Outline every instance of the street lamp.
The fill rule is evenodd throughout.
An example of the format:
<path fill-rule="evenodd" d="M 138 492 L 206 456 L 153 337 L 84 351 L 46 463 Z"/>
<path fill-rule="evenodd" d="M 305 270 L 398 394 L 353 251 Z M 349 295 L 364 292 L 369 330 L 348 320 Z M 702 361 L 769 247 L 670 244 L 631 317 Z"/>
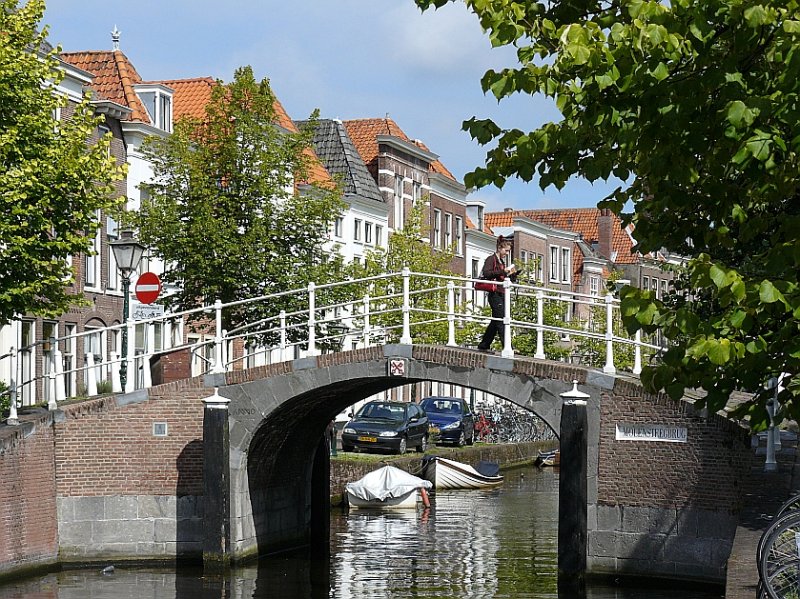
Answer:
<path fill-rule="evenodd" d="M 134 237 L 132 231 L 127 230 L 120 232 L 120 239 L 110 242 L 117 266 L 121 274 L 124 303 L 123 303 L 121 363 L 120 368 L 120 382 L 123 394 L 126 390 L 127 378 L 127 350 L 128 336 L 127 323 L 129 311 L 129 297 L 130 275 L 137 267 L 146 248 Z"/>

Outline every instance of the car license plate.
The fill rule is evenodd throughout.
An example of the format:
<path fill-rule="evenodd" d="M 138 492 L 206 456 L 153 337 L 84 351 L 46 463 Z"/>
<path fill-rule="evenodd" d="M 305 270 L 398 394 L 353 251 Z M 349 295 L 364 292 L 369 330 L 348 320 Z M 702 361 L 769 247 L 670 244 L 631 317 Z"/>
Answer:
<path fill-rule="evenodd" d="M 439 427 L 431 426 L 429 428 L 429 433 L 431 433 L 438 434 L 440 431 Z"/>
<path fill-rule="evenodd" d="M 359 436 L 357 441 L 366 442 L 370 442 L 374 443 L 377 442 L 377 438 L 375 437 L 363 436 Z"/>

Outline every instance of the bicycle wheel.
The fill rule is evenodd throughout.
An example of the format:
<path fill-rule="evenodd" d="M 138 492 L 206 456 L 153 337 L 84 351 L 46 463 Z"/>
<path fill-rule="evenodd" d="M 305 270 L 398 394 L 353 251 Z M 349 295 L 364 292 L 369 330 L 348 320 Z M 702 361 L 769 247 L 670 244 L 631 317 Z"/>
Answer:
<path fill-rule="evenodd" d="M 769 580 L 783 565 L 800 562 L 800 512 L 790 512 L 773 523 L 765 532 L 759 542 L 757 564 L 760 578 L 765 581 Z"/>
<path fill-rule="evenodd" d="M 781 506 L 775 516 L 775 518 L 779 518 L 782 514 L 797 510 L 800 510 L 800 493 L 786 500 Z"/>
<path fill-rule="evenodd" d="M 783 564 L 765 580 L 763 580 L 763 588 L 770 599 L 798 599 L 800 596 L 800 559 L 795 561 Z"/>

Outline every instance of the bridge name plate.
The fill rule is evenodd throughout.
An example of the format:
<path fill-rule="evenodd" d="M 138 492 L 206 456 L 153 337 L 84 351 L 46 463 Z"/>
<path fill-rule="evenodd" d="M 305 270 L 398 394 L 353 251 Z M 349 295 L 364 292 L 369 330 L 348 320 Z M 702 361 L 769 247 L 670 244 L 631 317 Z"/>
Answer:
<path fill-rule="evenodd" d="M 672 426 L 653 424 L 634 424 L 616 423 L 616 440 L 645 441 L 654 441 L 678 443 L 684 443 L 688 442 L 687 427 Z"/>

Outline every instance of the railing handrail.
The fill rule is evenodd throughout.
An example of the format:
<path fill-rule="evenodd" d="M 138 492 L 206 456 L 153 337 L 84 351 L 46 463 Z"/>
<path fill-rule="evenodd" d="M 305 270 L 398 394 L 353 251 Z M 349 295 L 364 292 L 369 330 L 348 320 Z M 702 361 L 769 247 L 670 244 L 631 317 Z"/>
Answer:
<path fill-rule="evenodd" d="M 412 343 L 411 328 L 433 323 L 448 323 L 448 345 L 455 345 L 455 322 L 491 321 L 493 317 L 482 314 L 469 298 L 480 279 L 452 274 L 414 272 L 404 268 L 403 271 L 303 287 L 225 303 L 217 302 L 135 321 L 88 329 L 68 335 L 56 336 L 8 352 L 0 357 L 0 364 L 9 357 L 12 362 L 14 392 L 40 380 L 51 381 L 56 377 L 74 377 L 80 373 L 106 372 L 113 378 L 114 366 L 123 361 L 116 353 L 103 351 L 100 363 L 77 366 L 78 361 L 68 370 L 56 362 L 55 371 L 35 375 L 28 381 L 19 381 L 20 356 L 34 347 L 48 342 L 53 343 L 51 363 L 60 361 L 59 344 L 91 335 L 103 334 L 129 327 L 175 324 L 182 335 L 180 343 L 174 344 L 171 334 L 164 347 L 154 348 L 139 354 L 128 352 L 127 362 L 148 361 L 151 357 L 188 349 L 192 355 L 209 363 L 219 372 L 262 351 L 269 354 L 278 351 L 278 359 L 286 359 L 285 349 L 306 345 L 310 355 L 318 353 L 317 344 L 344 343 L 348 336 L 363 344 L 385 341 L 388 335 L 401 330 L 400 343 Z M 615 372 L 613 345 L 633 345 L 636 353 L 635 375 L 642 350 L 661 351 L 662 347 L 639 339 L 619 336 L 610 328 L 612 312 L 619 308 L 619 300 L 613 296 L 582 293 L 539 285 L 504 281 L 500 288 L 510 302 L 524 298 L 536 302 L 536 322 L 505 317 L 496 319 L 508 324 L 508 330 L 533 330 L 537 336 L 536 358 L 543 358 L 543 337 L 545 333 L 572 335 L 606 343 L 606 372 Z M 288 312 L 283 311 L 241 324 L 229 331 L 220 330 L 222 310 L 292 296 L 307 299 L 307 306 Z M 541 317 L 545 303 L 550 301 L 605 310 L 606 318 L 594 320 L 599 330 L 545 324 Z M 319 306 L 320 292 L 352 285 L 367 286 L 366 294 L 360 297 Z M 224 349 L 235 340 L 277 338 L 280 342 L 260 346 L 259 350 L 239 356 L 227 356 Z M 447 298 L 441 305 L 415 306 L 414 298 L 433 294 Z M 206 329 L 187 332 L 183 329 L 192 316 L 209 312 L 207 319 L 200 322 Z M 380 294 L 370 295 L 373 283 L 398 279 L 397 285 Z M 509 335 L 503 343 L 503 357 L 514 357 Z M 192 334 L 213 337 L 184 343 L 186 337 Z M 403 324 L 387 322 L 385 316 L 397 313 Z M 207 358 L 200 349 L 215 346 L 213 357 Z M 411 281 L 423 279 L 429 284 L 412 288 Z M 149 377 L 149 369 L 145 367 L 145 386 Z M 74 356 L 84 355 L 75 346 Z M 340 322 L 344 328 L 330 329 Z"/>

